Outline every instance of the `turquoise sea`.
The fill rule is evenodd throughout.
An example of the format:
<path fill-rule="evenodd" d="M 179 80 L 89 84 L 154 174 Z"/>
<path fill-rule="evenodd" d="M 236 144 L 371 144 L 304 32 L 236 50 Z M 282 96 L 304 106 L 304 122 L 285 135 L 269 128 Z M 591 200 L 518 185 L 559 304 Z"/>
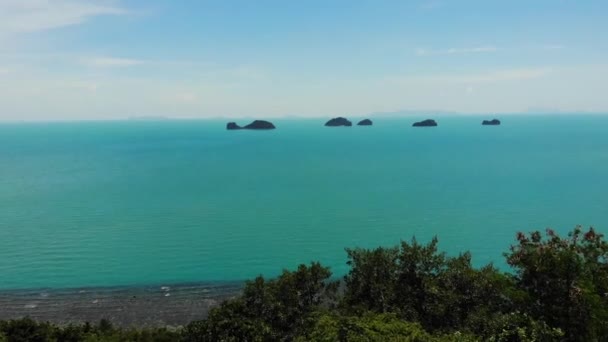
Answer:
<path fill-rule="evenodd" d="M 563 233 L 580 223 L 608 233 L 608 116 L 546 115 L 542 116 L 504 116 L 502 127 L 481 127 L 481 116 L 437 117 L 438 128 L 411 128 L 411 123 L 419 118 L 374 118 L 374 127 L 326 128 L 323 120 L 276 120 L 277 131 L 225 131 L 225 121 L 143 121 L 55 123 L 0 123 L 0 289 L 67 288 L 234 281 L 250 278 L 258 274 L 275 275 L 283 268 L 293 268 L 299 263 L 317 260 L 330 266 L 339 275 L 346 271 L 344 247 L 390 245 L 415 236 L 422 242 L 437 234 L 441 248 L 451 254 L 470 249 L 476 265 L 492 262 L 505 268 L 503 254 L 514 240 L 515 232 L 552 227 Z"/>

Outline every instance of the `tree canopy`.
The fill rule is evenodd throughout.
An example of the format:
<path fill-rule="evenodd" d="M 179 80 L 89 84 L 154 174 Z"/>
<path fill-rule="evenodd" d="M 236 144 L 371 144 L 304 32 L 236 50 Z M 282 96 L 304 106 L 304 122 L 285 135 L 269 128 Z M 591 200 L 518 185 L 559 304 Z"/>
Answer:
<path fill-rule="evenodd" d="M 317 262 L 299 266 L 295 271 L 284 270 L 275 280 L 260 276 L 246 283 L 241 294 L 212 309 L 206 320 L 192 322 L 176 332 L 163 329 L 118 329 L 105 320 L 101 324 L 59 327 L 26 319 L 0 322 L 0 341 L 277 341 L 490 341 L 497 342 L 526 341 L 608 341 L 608 245 L 603 236 L 591 228 L 587 230 L 577 227 L 565 237 L 561 237 L 552 230 L 517 234 L 516 241 L 504 255 L 512 271 L 503 272 L 490 265 L 477 268 L 473 266 L 471 253 L 464 252 L 456 256 L 449 256 L 438 250 L 438 238 L 423 245 L 414 239 L 395 246 L 370 249 L 346 249 L 349 271 L 342 280 L 333 278 L 330 269 Z"/>

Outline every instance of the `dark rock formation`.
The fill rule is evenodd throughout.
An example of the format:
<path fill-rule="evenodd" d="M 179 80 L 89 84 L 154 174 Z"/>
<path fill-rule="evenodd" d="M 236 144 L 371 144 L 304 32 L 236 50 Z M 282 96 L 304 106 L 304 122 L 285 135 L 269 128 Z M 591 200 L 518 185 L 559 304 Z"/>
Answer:
<path fill-rule="evenodd" d="M 427 119 L 413 124 L 413 127 L 433 127 L 438 126 L 437 122 L 436 121 L 431 119 Z"/>
<path fill-rule="evenodd" d="M 229 122 L 226 127 L 228 131 L 229 130 L 234 130 L 243 129 L 234 122 Z"/>
<path fill-rule="evenodd" d="M 501 125 L 501 121 L 497 119 L 492 119 L 494 120 L 483 120 L 482 125 Z"/>
<path fill-rule="evenodd" d="M 352 122 L 342 117 L 337 117 L 339 118 L 334 118 L 328 121 L 328 122 L 324 125 L 329 127 L 346 126 L 352 126 Z"/>
<path fill-rule="evenodd" d="M 275 129 L 276 127 L 270 122 L 262 120 L 256 120 L 251 123 L 243 127 L 241 127 L 234 122 L 229 122 L 227 125 L 227 130 L 238 130 L 243 129 L 258 130 L 262 130 Z"/>
<path fill-rule="evenodd" d="M 372 126 L 373 124 L 371 120 L 369 119 L 366 119 L 362 120 L 356 125 L 361 126 Z"/>
<path fill-rule="evenodd" d="M 256 120 L 251 123 L 250 124 L 245 126 L 244 129 L 267 130 L 265 129 L 275 129 L 276 127 L 270 122 L 262 120 Z"/>

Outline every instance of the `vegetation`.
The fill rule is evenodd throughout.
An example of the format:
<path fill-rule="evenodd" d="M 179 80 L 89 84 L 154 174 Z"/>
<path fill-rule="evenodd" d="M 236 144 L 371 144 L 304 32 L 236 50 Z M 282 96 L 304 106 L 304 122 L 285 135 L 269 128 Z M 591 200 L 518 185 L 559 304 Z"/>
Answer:
<path fill-rule="evenodd" d="M 439 252 L 437 238 L 426 244 L 420 244 L 415 239 L 391 248 L 361 249 L 347 249 L 349 272 L 342 282 L 332 280 L 330 270 L 318 263 L 300 266 L 294 271 L 284 271 L 277 279 L 270 280 L 260 277 L 246 283 L 242 294 L 212 310 L 206 320 L 193 322 L 175 332 L 164 329 L 136 330 L 114 328 L 108 321 L 93 325 L 59 327 L 26 319 L 0 322 L 0 341 L 421 341 L 492 341 L 496 342 L 527 341 L 608 341 L 608 245 L 603 236 L 592 229 L 585 231 L 578 226 L 564 239 L 551 230 L 517 235 L 517 241 L 505 255 L 513 273 L 502 273 L 491 265 L 479 268 L 472 267 L 470 253 L 451 256 Z"/>
<path fill-rule="evenodd" d="M 87 323 L 83 325 L 76 326 L 72 325 L 61 327 L 55 326 L 48 323 L 36 322 L 28 318 L 24 319 L 0 322 L 0 342 L 44 342 L 48 341 L 67 342 L 90 341 L 106 341 L 110 342 L 129 341 L 156 341 L 160 342 L 179 341 L 181 338 L 181 332 L 169 331 L 163 328 L 155 329 L 125 329 L 115 328 L 108 320 L 102 320 L 99 324 L 94 326 Z"/>

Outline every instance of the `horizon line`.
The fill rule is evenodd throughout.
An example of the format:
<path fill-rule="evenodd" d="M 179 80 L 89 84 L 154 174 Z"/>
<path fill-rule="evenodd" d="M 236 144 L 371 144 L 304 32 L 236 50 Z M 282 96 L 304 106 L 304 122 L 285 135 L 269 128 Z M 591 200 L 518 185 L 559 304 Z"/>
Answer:
<path fill-rule="evenodd" d="M 518 116 L 545 116 L 608 115 L 608 111 L 533 111 L 517 112 L 471 113 L 451 111 L 415 110 L 403 110 L 405 111 L 377 112 L 366 114 L 355 114 L 351 115 L 345 114 L 315 115 L 311 116 L 291 115 L 284 115 L 280 116 L 272 115 L 268 116 L 260 115 L 224 116 L 195 117 L 191 116 L 130 116 L 111 118 L 59 118 L 37 119 L 8 119 L 0 118 L 0 123 L 49 123 L 72 122 L 116 122 L 175 121 L 205 121 L 262 119 L 273 120 L 306 120 L 329 119 L 337 117 L 356 118 L 367 118 L 371 117 L 395 119 L 405 118 L 413 118 L 431 115 L 437 117 L 456 116 L 463 117 Z"/>

